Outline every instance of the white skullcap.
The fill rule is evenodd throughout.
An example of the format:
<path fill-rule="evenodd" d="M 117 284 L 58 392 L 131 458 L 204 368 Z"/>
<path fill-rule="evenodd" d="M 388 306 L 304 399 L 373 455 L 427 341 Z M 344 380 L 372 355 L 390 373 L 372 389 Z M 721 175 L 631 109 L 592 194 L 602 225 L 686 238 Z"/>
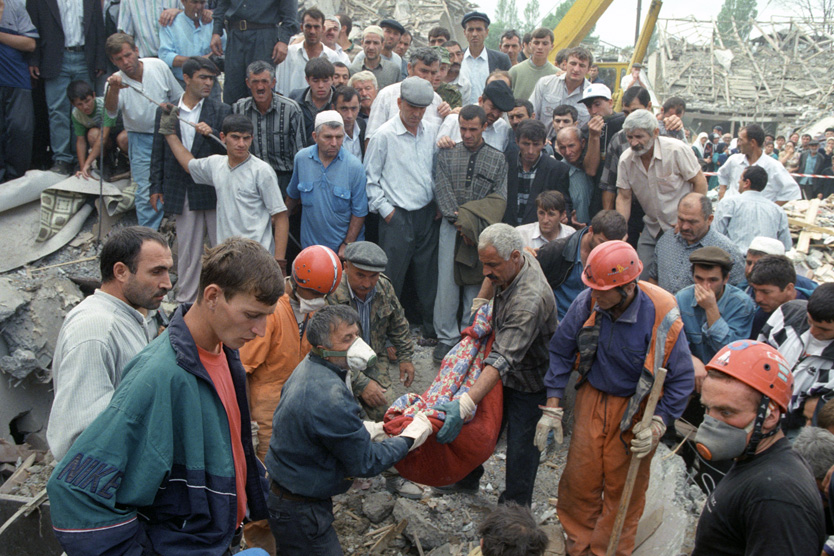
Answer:
<path fill-rule="evenodd" d="M 317 129 L 320 125 L 325 124 L 336 124 L 344 126 L 344 122 L 342 117 L 340 113 L 334 110 L 327 110 L 318 113 L 315 118 L 314 129 Z"/>
<path fill-rule="evenodd" d="M 771 255 L 785 255 L 785 248 L 782 242 L 773 238 L 761 236 L 756 236 L 751 242 L 748 248 L 750 250 L 759 251 Z"/>

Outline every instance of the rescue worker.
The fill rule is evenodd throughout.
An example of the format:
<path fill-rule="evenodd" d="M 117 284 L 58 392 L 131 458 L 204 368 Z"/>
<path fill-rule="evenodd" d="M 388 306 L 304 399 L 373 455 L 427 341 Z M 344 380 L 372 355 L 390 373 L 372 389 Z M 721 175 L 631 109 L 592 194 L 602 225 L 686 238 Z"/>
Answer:
<path fill-rule="evenodd" d="M 656 286 L 638 280 L 643 267 L 634 248 L 624 241 L 605 242 L 591 250 L 581 279 L 588 288 L 576 297 L 550 342 L 550 367 L 544 381 L 548 398 L 536 430 L 536 444 L 541 451 L 546 447 L 548 432 L 553 430 L 556 441 L 562 442 L 562 409 L 560 405 L 570 375 L 576 365 L 580 375 L 574 411 L 575 423 L 565 469 L 560 481 L 557 512 L 567 537 L 567 552 L 570 556 L 605 553 L 613 527 L 631 456 L 642 459 L 616 555 L 629 555 L 633 552 L 637 525 L 644 507 L 652 454 L 668 426 L 682 414 L 694 385 L 694 372 L 690 353 L 674 296 Z M 644 429 L 638 421 L 642 418 L 641 404 L 651 388 L 655 370 L 661 366 L 668 370 L 661 397 L 649 427 Z"/>
<path fill-rule="evenodd" d="M 312 349 L 306 335 L 306 327 L 313 313 L 325 305 L 325 295 L 333 292 L 340 283 L 342 272 L 341 263 L 333 251 L 321 245 L 313 245 L 301 251 L 293 261 L 292 276 L 285 278 L 285 293 L 279 298 L 275 311 L 267 317 L 264 335 L 248 342 L 240 351 L 240 357 L 247 375 L 250 408 L 252 420 L 257 424 L 257 438 L 256 455 L 263 462 L 266 456 L 271 435 L 273 414 L 278 404 L 284 384 L 296 367 Z M 247 546 L 265 548 L 270 554 L 275 555 L 275 542 L 266 519 L 245 524 L 244 530 Z"/>
<path fill-rule="evenodd" d="M 703 384 L 701 397 L 706 413 L 695 439 L 697 450 L 707 460 L 734 460 L 734 464 L 708 498 L 698 523 L 692 556 L 767 554 L 792 555 L 824 555 L 825 525 L 823 507 L 815 480 L 808 466 L 792 448 L 780 428 L 780 422 L 787 409 L 791 397 L 793 376 L 786 360 L 775 348 L 760 342 L 741 339 L 721 349 L 706 366 L 708 374 Z"/>

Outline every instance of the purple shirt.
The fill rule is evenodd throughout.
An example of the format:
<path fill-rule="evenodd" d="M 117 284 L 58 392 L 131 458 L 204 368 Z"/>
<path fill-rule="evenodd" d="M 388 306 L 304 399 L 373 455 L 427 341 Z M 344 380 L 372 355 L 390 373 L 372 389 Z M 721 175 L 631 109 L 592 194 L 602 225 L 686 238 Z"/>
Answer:
<path fill-rule="evenodd" d="M 609 313 L 595 306 L 600 327 L 599 343 L 595 359 L 587 375 L 588 382 L 598 390 L 619 397 L 631 397 L 634 393 L 643 368 L 651 337 L 655 319 L 655 308 L 650 298 L 638 288 L 636 297 L 620 317 L 614 322 Z M 548 397 L 563 398 L 566 385 L 575 363 L 577 351 L 576 336 L 590 315 L 590 288 L 579 293 L 550 341 L 550 366 L 544 381 Z M 694 386 L 694 370 L 685 334 L 682 330 L 667 360 L 667 373 L 662 394 L 654 414 L 662 416 L 667 426 L 682 415 Z"/>

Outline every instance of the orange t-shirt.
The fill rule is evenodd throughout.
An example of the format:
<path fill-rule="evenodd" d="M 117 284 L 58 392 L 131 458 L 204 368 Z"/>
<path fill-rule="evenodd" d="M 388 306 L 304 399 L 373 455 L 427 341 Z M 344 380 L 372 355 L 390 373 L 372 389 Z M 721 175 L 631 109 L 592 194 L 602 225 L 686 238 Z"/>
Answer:
<path fill-rule="evenodd" d="M 237 498 L 237 524 L 241 523 L 245 515 L 247 501 L 245 488 L 246 482 L 246 462 L 241 439 L 241 421 L 240 410 L 237 403 L 234 387 L 227 359 L 223 350 L 218 354 L 211 353 L 197 346 L 200 359 L 208 373 L 224 406 L 229 424 L 235 472 L 235 482 Z"/>

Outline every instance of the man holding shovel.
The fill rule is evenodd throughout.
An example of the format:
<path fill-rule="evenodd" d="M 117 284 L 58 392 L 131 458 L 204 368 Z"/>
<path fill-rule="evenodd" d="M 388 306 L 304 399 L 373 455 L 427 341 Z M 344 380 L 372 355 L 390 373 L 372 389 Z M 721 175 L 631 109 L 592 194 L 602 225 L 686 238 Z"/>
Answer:
<path fill-rule="evenodd" d="M 575 422 L 573 437 L 559 488 L 557 511 L 567 537 L 567 552 L 570 556 L 606 554 L 632 455 L 641 460 L 616 554 L 626 556 L 632 554 L 638 521 L 643 511 L 652 455 L 667 426 L 681 415 L 694 386 L 694 373 L 690 353 L 674 297 L 660 288 L 638 280 L 643 266 L 635 250 L 624 241 L 610 241 L 597 246 L 590 253 L 581 278 L 587 288 L 574 300 L 550 343 L 550 368 L 544 380 L 548 398 L 536 430 L 536 444 L 541 451 L 546 447 L 548 433 L 552 430 L 558 443 L 562 440 L 562 410 L 560 406 L 570 374 L 576 366 L 580 376 L 575 404 Z M 643 412 L 643 406 L 659 366 L 667 369 L 663 392 L 648 427 L 638 422 Z"/>

